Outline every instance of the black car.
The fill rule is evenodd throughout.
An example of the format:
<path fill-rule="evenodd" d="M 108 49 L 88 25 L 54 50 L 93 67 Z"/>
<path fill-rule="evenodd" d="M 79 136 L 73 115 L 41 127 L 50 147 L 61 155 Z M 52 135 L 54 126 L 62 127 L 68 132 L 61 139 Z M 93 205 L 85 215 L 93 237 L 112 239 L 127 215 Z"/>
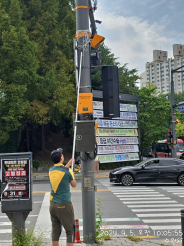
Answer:
<path fill-rule="evenodd" d="M 184 160 L 177 159 L 173 158 L 152 158 L 137 164 L 137 165 L 133 166 L 128 166 L 117 168 L 110 172 L 109 176 L 110 182 L 118 183 L 122 183 L 122 185 L 126 186 L 130 186 L 134 183 L 144 183 L 148 182 L 169 183 L 173 182 L 176 183 L 176 182 L 180 185 L 184 186 Z"/>

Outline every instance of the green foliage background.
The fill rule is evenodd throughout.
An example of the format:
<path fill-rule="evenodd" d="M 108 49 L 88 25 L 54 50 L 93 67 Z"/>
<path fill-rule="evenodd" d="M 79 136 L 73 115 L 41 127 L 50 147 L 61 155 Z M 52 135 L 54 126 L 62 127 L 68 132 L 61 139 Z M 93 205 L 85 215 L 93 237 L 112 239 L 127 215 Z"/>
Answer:
<path fill-rule="evenodd" d="M 75 110 L 76 99 L 75 86 L 73 39 L 75 35 L 75 20 L 74 1 L 64 0 L 5 0 L 0 3 L 0 116 L 0 152 L 31 151 L 35 151 L 39 149 L 45 150 L 45 141 L 49 132 L 62 132 L 68 137 L 72 132 L 72 114 Z M 120 93 L 139 95 L 139 113 L 141 145 L 141 149 L 146 149 L 153 141 L 157 141 L 164 137 L 169 127 L 167 123 L 170 122 L 170 104 L 165 95 L 158 95 L 155 88 L 150 85 L 146 88 L 139 89 L 137 85 L 139 78 L 137 69 L 128 70 L 128 64 L 122 65 L 107 46 L 101 43 L 100 48 L 102 56 L 102 65 L 117 65 L 119 69 L 119 79 Z M 93 89 L 102 90 L 101 68 L 92 68 L 92 83 Z M 179 94 L 177 98 L 183 98 Z"/>

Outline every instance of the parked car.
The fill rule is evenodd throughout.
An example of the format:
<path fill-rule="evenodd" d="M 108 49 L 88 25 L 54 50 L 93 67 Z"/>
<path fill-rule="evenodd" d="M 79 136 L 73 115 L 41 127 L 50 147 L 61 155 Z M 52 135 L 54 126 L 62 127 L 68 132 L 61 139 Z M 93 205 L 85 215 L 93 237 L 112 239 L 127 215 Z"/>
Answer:
<path fill-rule="evenodd" d="M 109 176 L 110 182 L 118 183 L 122 183 L 122 185 L 126 186 L 130 186 L 134 183 L 144 183 L 148 182 L 149 184 L 150 182 L 167 183 L 176 182 L 180 185 L 184 186 L 184 160 L 173 158 L 150 158 L 152 159 L 148 159 L 145 161 L 141 162 L 134 166 L 128 166 L 117 168 L 110 172 Z"/>

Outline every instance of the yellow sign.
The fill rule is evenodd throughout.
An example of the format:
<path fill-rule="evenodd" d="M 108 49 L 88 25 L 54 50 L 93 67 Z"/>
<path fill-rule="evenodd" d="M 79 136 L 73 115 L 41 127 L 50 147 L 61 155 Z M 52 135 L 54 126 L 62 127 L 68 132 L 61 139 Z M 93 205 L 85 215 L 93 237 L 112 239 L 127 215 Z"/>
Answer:
<path fill-rule="evenodd" d="M 93 98 L 92 93 L 79 93 L 79 98 L 78 113 L 80 114 L 89 113 L 93 113 Z"/>
<path fill-rule="evenodd" d="M 101 128 L 97 128 L 96 133 L 97 138 L 99 136 L 107 136 L 105 137 L 112 136 L 138 136 L 138 132 L 137 129 L 114 129 L 110 128 L 109 130 L 109 128 L 105 129 Z"/>

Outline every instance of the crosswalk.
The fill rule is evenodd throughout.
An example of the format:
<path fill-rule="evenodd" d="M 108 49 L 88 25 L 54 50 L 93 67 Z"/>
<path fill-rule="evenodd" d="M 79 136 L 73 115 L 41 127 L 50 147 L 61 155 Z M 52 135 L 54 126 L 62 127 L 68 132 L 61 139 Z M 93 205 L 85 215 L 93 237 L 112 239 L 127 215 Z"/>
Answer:
<path fill-rule="evenodd" d="M 165 238 L 169 231 L 175 233 L 173 235 L 181 238 L 181 217 L 180 210 L 184 208 L 184 202 L 180 198 L 184 197 L 184 188 L 176 186 L 138 186 L 126 187 L 110 184 L 107 182 L 101 182 L 111 193 L 111 194 L 117 198 L 122 205 L 122 207 L 120 207 L 121 217 L 113 218 L 103 218 L 103 223 L 102 230 L 108 230 L 123 236 L 132 233 L 132 235 L 145 236 L 158 236 L 162 233 Z M 30 214 L 27 219 L 26 223 L 29 224 L 32 217 L 37 217 L 34 229 L 36 234 L 40 234 L 40 230 L 45 232 L 45 240 L 51 240 L 51 225 L 50 216 L 48 215 L 49 203 L 49 193 L 46 191 L 43 201 L 34 201 L 38 204 L 41 203 L 41 208 L 38 214 Z M 11 222 L 8 220 L 6 215 L 0 215 L 0 238 L 2 234 L 11 234 Z M 81 237 L 83 231 L 82 218 L 79 218 Z M 64 231 L 61 238 L 66 238 Z"/>
<path fill-rule="evenodd" d="M 184 187 L 158 187 L 163 190 L 171 193 L 175 195 L 177 195 L 182 198 L 184 197 Z"/>
<path fill-rule="evenodd" d="M 171 193 L 180 197 L 184 197 L 184 188 L 179 187 L 167 186 L 162 187 L 136 186 L 129 187 L 119 186 L 113 186 L 108 184 L 104 184 L 124 205 L 131 209 L 131 210 L 135 215 L 137 217 L 145 224 L 151 229 L 152 229 L 154 234 L 159 231 L 166 235 L 172 230 L 177 230 L 176 235 L 181 235 L 181 215 L 180 210 L 184 207 L 184 203 L 179 203 L 174 199 L 173 199 L 168 195 L 167 197 L 167 192 Z"/>

